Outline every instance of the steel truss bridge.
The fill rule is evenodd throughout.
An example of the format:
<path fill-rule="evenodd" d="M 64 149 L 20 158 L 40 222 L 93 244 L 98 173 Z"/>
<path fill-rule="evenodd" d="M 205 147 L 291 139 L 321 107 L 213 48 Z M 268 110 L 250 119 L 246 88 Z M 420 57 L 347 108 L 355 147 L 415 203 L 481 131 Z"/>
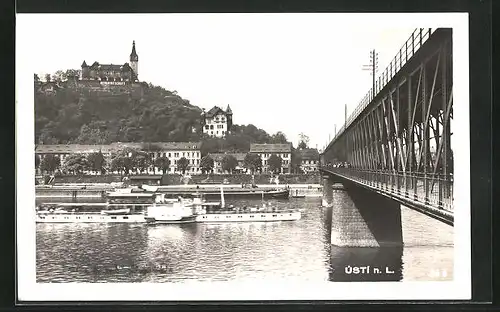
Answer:
<path fill-rule="evenodd" d="M 450 147 L 451 141 L 450 123 L 453 117 L 452 29 L 440 28 L 438 29 L 416 29 L 352 114 L 321 155 L 321 171 L 345 179 L 389 197 L 411 208 L 416 209 L 449 224 L 453 224 L 453 153 Z"/>

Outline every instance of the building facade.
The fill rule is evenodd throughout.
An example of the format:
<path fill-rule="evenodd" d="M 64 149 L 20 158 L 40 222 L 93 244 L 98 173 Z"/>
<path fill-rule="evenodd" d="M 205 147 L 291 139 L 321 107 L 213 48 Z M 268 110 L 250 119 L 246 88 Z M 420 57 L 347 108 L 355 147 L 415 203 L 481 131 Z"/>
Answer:
<path fill-rule="evenodd" d="M 220 108 L 215 106 L 207 112 L 202 112 L 202 121 L 203 133 L 215 137 L 223 137 L 230 132 L 232 125 L 232 113 L 231 109 L 228 105 L 225 111 Z"/>
<path fill-rule="evenodd" d="M 286 144 L 250 144 L 250 153 L 256 154 L 261 158 L 262 162 L 262 172 L 266 173 L 270 172 L 268 162 L 269 157 L 273 154 L 282 158 L 282 164 L 280 173 L 287 174 L 291 172 L 291 156 L 292 146 L 290 142 Z"/>
<path fill-rule="evenodd" d="M 132 50 L 130 57 L 130 63 L 118 64 L 101 64 L 97 61 L 89 65 L 84 60 L 81 66 L 81 73 L 80 80 L 93 80 L 100 81 L 104 85 L 124 85 L 128 82 L 138 82 L 138 56 L 136 52 L 135 41 L 133 41 Z"/>
<path fill-rule="evenodd" d="M 301 157 L 301 163 L 300 167 L 303 172 L 306 173 L 318 171 L 319 165 L 319 160 L 320 158 L 319 153 L 317 149 L 309 148 L 307 149 L 302 149 L 298 150 L 299 153 Z"/>
<path fill-rule="evenodd" d="M 168 173 L 183 173 L 177 167 L 177 162 L 183 157 L 187 159 L 189 166 L 185 173 L 196 174 L 201 174 L 200 164 L 201 156 L 201 142 L 164 142 L 142 143 L 122 143 L 118 142 L 107 145 L 82 145 L 78 144 L 62 145 L 37 145 L 35 149 L 35 154 L 39 156 L 41 161 L 46 156 L 50 154 L 59 157 L 61 169 L 63 167 L 66 158 L 70 155 L 77 154 L 86 155 L 100 151 L 106 159 L 106 164 L 109 165 L 114 154 L 125 148 L 129 148 L 146 152 L 153 161 L 160 157 L 167 157 L 170 162 Z M 158 174 L 163 171 L 156 166 L 153 168 L 148 168 L 147 173 L 152 174 Z"/>
<path fill-rule="evenodd" d="M 228 173 L 223 170 L 222 165 L 222 161 L 226 155 L 234 156 L 238 163 L 238 164 L 233 172 L 233 173 L 240 172 L 246 172 L 245 168 L 244 167 L 244 160 L 246 156 L 246 153 L 209 153 L 208 156 L 209 156 L 214 160 L 214 164 L 213 173 L 217 174 L 221 174 Z"/>

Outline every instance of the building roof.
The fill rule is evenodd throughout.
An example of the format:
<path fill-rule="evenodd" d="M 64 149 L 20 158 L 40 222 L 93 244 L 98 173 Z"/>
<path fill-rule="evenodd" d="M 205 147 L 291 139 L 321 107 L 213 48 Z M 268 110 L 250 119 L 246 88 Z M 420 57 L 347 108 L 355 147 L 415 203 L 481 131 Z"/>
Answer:
<path fill-rule="evenodd" d="M 250 152 L 253 153 L 290 153 L 291 151 L 291 143 L 286 143 L 288 144 L 251 144 L 250 147 Z"/>
<path fill-rule="evenodd" d="M 119 64 L 100 64 L 100 63 L 96 61 L 90 67 L 91 69 L 104 70 L 116 71 L 120 71 L 124 72 L 131 71 L 132 69 L 129 64 L 130 63 L 125 63 L 121 65 Z M 83 63 L 82 66 L 83 68 Z"/>
<path fill-rule="evenodd" d="M 228 114 L 232 114 L 232 111 L 229 105 L 229 103 L 226 110 L 227 115 Z"/>
<path fill-rule="evenodd" d="M 112 146 L 116 146 L 120 148 L 123 147 L 127 147 L 131 148 L 140 149 L 145 145 L 154 145 L 160 147 L 160 149 L 172 151 L 177 150 L 181 151 L 184 150 L 199 150 L 201 147 L 201 142 L 143 142 L 137 143 L 121 142 L 111 143 Z"/>
<path fill-rule="evenodd" d="M 35 153 L 45 154 L 46 153 L 65 154 L 78 153 L 89 153 L 101 151 L 103 153 L 109 153 L 116 152 L 124 148 L 141 149 L 146 143 L 117 142 L 107 145 L 92 145 L 72 144 L 64 145 L 65 144 L 58 145 L 46 145 L 42 144 L 36 146 Z M 198 151 L 201 147 L 201 142 L 151 142 L 151 144 L 160 147 L 161 150 L 166 151 L 174 151 L 193 150 Z"/>
<path fill-rule="evenodd" d="M 315 160 L 319 159 L 319 153 L 317 149 L 313 148 L 309 148 L 307 149 L 302 149 L 298 150 L 298 151 L 301 156 L 302 160 Z"/>
<path fill-rule="evenodd" d="M 82 67 L 88 67 L 88 65 L 87 65 L 85 60 L 84 60 L 81 66 Z"/>
<path fill-rule="evenodd" d="M 162 176 L 160 175 L 143 175 L 141 176 L 133 175 L 128 178 L 131 180 L 161 180 L 162 178 Z"/>
<path fill-rule="evenodd" d="M 235 157 L 238 162 L 239 160 L 239 162 L 244 160 L 246 156 L 246 153 L 209 153 L 208 155 L 215 161 L 222 161 L 222 160 L 226 155 L 230 155 Z"/>
<path fill-rule="evenodd" d="M 205 113 L 205 117 L 211 118 L 215 116 L 219 113 L 226 115 L 226 112 L 217 106 L 215 106 L 207 112 Z"/>

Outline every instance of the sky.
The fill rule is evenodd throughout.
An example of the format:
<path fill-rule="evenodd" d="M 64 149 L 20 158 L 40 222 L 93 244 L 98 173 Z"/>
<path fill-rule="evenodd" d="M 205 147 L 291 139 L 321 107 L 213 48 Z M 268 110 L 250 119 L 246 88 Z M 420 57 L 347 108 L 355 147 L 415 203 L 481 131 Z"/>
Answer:
<path fill-rule="evenodd" d="M 375 49 L 379 54 L 379 74 L 383 71 L 416 27 L 438 27 L 437 20 L 429 14 L 365 14 L 301 13 L 296 14 L 56 14 L 22 14 L 17 16 L 17 32 L 30 47 L 29 61 L 33 73 L 52 73 L 61 69 L 79 69 L 84 59 L 89 65 L 93 62 L 119 64 L 128 63 L 133 39 L 139 56 L 138 69 L 139 79 L 176 92 L 191 103 L 207 110 L 216 105 L 225 109 L 229 104 L 233 112 L 233 122 L 237 124 L 253 124 L 271 134 L 281 130 L 296 147 L 300 132 L 310 137 L 310 147 L 323 148 L 344 122 L 344 104 L 348 107 L 349 115 L 372 86 L 370 71 L 363 70 L 363 66 L 370 63 L 370 50 Z M 53 31 L 36 31 L 40 27 L 53 26 Z"/>

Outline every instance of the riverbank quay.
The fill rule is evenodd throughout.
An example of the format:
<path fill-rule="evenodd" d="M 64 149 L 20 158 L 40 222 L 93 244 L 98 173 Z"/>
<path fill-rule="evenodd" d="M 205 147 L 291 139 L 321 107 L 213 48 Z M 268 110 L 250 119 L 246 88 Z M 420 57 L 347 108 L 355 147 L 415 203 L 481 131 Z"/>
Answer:
<path fill-rule="evenodd" d="M 180 184 L 174 185 L 159 186 L 153 185 L 145 187 L 139 186 L 143 188 L 176 195 L 185 195 L 198 192 L 209 193 L 219 193 L 222 186 L 227 193 L 231 190 L 236 192 L 241 191 L 248 191 L 256 193 L 267 192 L 274 190 L 281 190 L 288 189 L 289 193 L 291 197 L 317 197 L 322 195 L 322 186 L 318 184 L 258 184 L 253 187 L 244 187 L 240 184 L 211 184 L 189 185 Z M 35 193 L 37 198 L 70 198 L 74 199 L 87 198 L 98 198 L 105 197 L 107 192 L 113 191 L 120 187 L 114 184 L 102 185 L 92 185 L 67 184 L 63 185 L 43 186 L 36 186 Z"/>
<path fill-rule="evenodd" d="M 70 198 L 74 199 L 81 198 L 103 198 L 106 196 L 106 192 L 112 191 L 116 189 L 118 185 L 114 184 L 65 184 L 63 185 L 39 185 L 35 186 L 35 194 L 36 198 Z"/>
<path fill-rule="evenodd" d="M 144 184 L 165 185 L 172 185 L 187 184 L 192 185 L 215 184 L 249 184 L 254 183 L 258 185 L 263 184 L 274 184 L 277 179 L 280 184 L 321 184 L 321 176 L 317 173 L 299 174 L 281 174 L 277 176 L 263 173 L 264 174 L 200 174 L 192 175 L 166 174 L 131 174 L 127 175 L 113 174 L 107 174 L 63 175 L 59 174 L 54 176 L 51 184 L 55 185 L 72 184 L 78 183 L 82 185 L 89 184 L 95 185 L 100 184 L 120 183 L 128 180 L 130 184 L 140 185 Z M 50 180 L 49 176 L 42 177 L 40 175 L 38 181 Z M 45 183 L 39 183 L 40 186 Z"/>

